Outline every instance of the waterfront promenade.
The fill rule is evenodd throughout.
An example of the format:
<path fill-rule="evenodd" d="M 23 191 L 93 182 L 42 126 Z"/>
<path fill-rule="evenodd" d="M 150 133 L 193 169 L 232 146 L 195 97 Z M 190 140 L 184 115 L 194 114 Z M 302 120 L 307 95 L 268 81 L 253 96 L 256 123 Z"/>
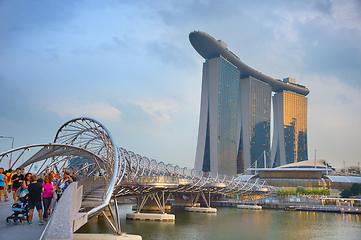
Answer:
<path fill-rule="evenodd" d="M 23 225 L 17 222 L 15 224 L 12 220 L 9 225 L 6 222 L 6 218 L 13 213 L 11 207 L 13 203 L 13 199 L 9 199 L 8 203 L 3 201 L 2 200 L 0 210 L 0 227 L 1 239 L 18 239 L 35 240 L 39 240 L 40 237 L 47 223 L 46 221 L 43 226 L 38 225 L 39 218 L 36 209 L 34 212 L 33 222 L 33 226 L 29 226 L 25 220 Z"/>

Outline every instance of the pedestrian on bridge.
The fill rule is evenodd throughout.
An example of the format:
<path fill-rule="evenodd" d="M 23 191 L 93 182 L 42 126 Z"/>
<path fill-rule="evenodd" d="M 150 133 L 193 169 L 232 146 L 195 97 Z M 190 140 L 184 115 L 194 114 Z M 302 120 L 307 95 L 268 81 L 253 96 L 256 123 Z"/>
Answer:
<path fill-rule="evenodd" d="M 49 176 L 45 176 L 44 179 L 44 183 L 42 184 L 44 189 L 44 191 L 42 194 L 44 210 L 43 217 L 44 221 L 47 221 L 48 219 L 49 207 L 53 198 L 53 194 L 55 191 L 54 185 L 53 184 L 50 180 L 50 178 Z"/>
<path fill-rule="evenodd" d="M 44 191 L 43 185 L 41 183 L 37 182 L 37 177 L 35 174 L 31 176 L 31 184 L 29 184 L 28 189 L 29 193 L 28 197 L 29 217 L 29 221 L 28 225 L 32 226 L 32 222 L 34 209 L 36 207 L 37 210 L 39 215 L 39 225 L 43 225 L 44 223 L 42 220 L 42 205 L 41 196 Z"/>
<path fill-rule="evenodd" d="M 11 183 L 8 182 L 11 181 L 11 177 L 8 176 L 8 174 L 9 170 L 8 170 L 4 172 L 5 182 L 4 189 L 3 193 L 5 197 L 5 202 L 8 201 L 9 201 L 8 198 L 8 193 L 10 192 L 9 187 L 10 186 L 11 188 Z"/>
<path fill-rule="evenodd" d="M 65 190 L 68 186 L 69 184 L 73 182 L 72 178 L 69 177 L 69 173 L 68 172 L 64 172 L 63 175 L 63 179 L 59 180 L 58 183 L 58 187 L 57 185 L 58 191 L 58 196 L 57 200 L 58 202 L 60 198 Z"/>
<path fill-rule="evenodd" d="M 55 185 L 53 186 L 57 186 L 59 180 L 59 176 L 56 175 L 54 171 L 50 171 L 49 175 L 48 175 L 50 179 L 50 181 Z"/>
<path fill-rule="evenodd" d="M 62 172 L 60 174 L 60 178 L 63 178 L 65 173 L 66 173 L 66 168 L 63 168 Z M 68 173 L 68 175 L 69 175 L 69 174 Z"/>
<path fill-rule="evenodd" d="M 5 186 L 7 185 L 6 176 L 4 173 L 4 169 L 2 168 L 0 168 L 0 204 L 2 200 L 2 196 L 5 189 L 6 192 Z M 7 195 L 3 194 L 5 195 L 5 201 L 9 201 L 7 199 Z"/>
<path fill-rule="evenodd" d="M 24 182 L 24 175 L 21 174 L 21 169 L 19 168 L 16 169 L 16 174 L 13 175 L 11 179 L 12 181 L 12 186 L 11 188 L 13 192 L 13 197 L 15 203 L 17 200 L 17 194 L 16 196 L 17 190 L 21 187 L 23 180 Z"/>
<path fill-rule="evenodd" d="M 14 176 L 14 169 L 13 171 L 10 167 L 10 169 L 8 169 L 7 173 L 6 173 L 8 185 L 8 193 L 11 193 L 12 179 L 11 181 L 13 174 Z"/>
<path fill-rule="evenodd" d="M 54 171 L 50 171 L 49 176 L 48 174 L 50 182 L 53 184 L 53 196 L 50 205 L 49 204 L 48 216 L 52 214 L 55 208 L 57 200 L 57 194 L 56 189 L 57 191 L 57 185 L 59 180 L 60 179 L 56 178 L 56 175 Z"/>
<path fill-rule="evenodd" d="M 22 189 L 24 190 L 28 189 L 28 186 L 31 182 L 31 178 L 32 174 L 30 173 L 26 173 L 25 178 L 25 179 L 22 183 Z"/>

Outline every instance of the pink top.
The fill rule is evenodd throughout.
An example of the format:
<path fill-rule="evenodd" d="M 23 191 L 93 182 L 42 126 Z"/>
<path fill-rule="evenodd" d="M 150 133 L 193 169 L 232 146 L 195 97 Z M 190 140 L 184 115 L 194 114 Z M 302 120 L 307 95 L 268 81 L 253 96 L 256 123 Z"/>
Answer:
<path fill-rule="evenodd" d="M 43 183 L 42 186 L 43 184 L 44 192 L 42 193 L 42 197 L 45 198 L 52 197 L 53 195 L 52 191 L 53 189 L 53 183 L 47 184 Z"/>

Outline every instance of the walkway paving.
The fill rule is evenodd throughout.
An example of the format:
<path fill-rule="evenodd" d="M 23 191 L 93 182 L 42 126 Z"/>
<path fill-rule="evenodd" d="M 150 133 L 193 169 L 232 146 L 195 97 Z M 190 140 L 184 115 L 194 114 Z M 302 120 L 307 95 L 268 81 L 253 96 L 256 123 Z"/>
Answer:
<path fill-rule="evenodd" d="M 12 198 L 7 202 L 4 202 L 3 198 L 0 204 L 0 232 L 1 236 L 0 239 L 14 239 L 38 240 L 40 237 L 46 225 L 41 225 L 43 226 L 38 225 L 39 219 L 38 214 L 36 210 L 34 212 L 33 222 L 33 226 L 28 226 L 26 220 L 23 226 L 17 222 L 15 224 L 13 221 L 9 224 L 6 223 L 6 218 L 14 212 L 11 209 L 11 207 L 14 202 Z"/>

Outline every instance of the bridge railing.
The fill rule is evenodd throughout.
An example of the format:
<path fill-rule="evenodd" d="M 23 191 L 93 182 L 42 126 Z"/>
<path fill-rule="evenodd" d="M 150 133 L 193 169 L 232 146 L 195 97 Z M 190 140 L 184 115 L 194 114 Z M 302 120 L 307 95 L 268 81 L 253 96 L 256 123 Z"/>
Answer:
<path fill-rule="evenodd" d="M 192 184 L 192 183 L 191 179 L 186 178 L 182 178 L 182 180 L 180 177 L 179 181 L 179 185 L 188 185 Z"/>
<path fill-rule="evenodd" d="M 78 184 L 79 186 L 83 186 L 83 194 L 84 194 L 96 188 L 106 184 L 106 180 L 101 176 L 89 176 L 91 177 L 86 177 L 79 180 L 78 179 Z"/>
<path fill-rule="evenodd" d="M 141 177 L 136 177 L 134 178 L 134 182 L 141 183 L 145 183 L 143 184 L 149 183 L 166 184 L 179 184 L 179 180 L 177 177 L 169 176 L 139 176 Z"/>

